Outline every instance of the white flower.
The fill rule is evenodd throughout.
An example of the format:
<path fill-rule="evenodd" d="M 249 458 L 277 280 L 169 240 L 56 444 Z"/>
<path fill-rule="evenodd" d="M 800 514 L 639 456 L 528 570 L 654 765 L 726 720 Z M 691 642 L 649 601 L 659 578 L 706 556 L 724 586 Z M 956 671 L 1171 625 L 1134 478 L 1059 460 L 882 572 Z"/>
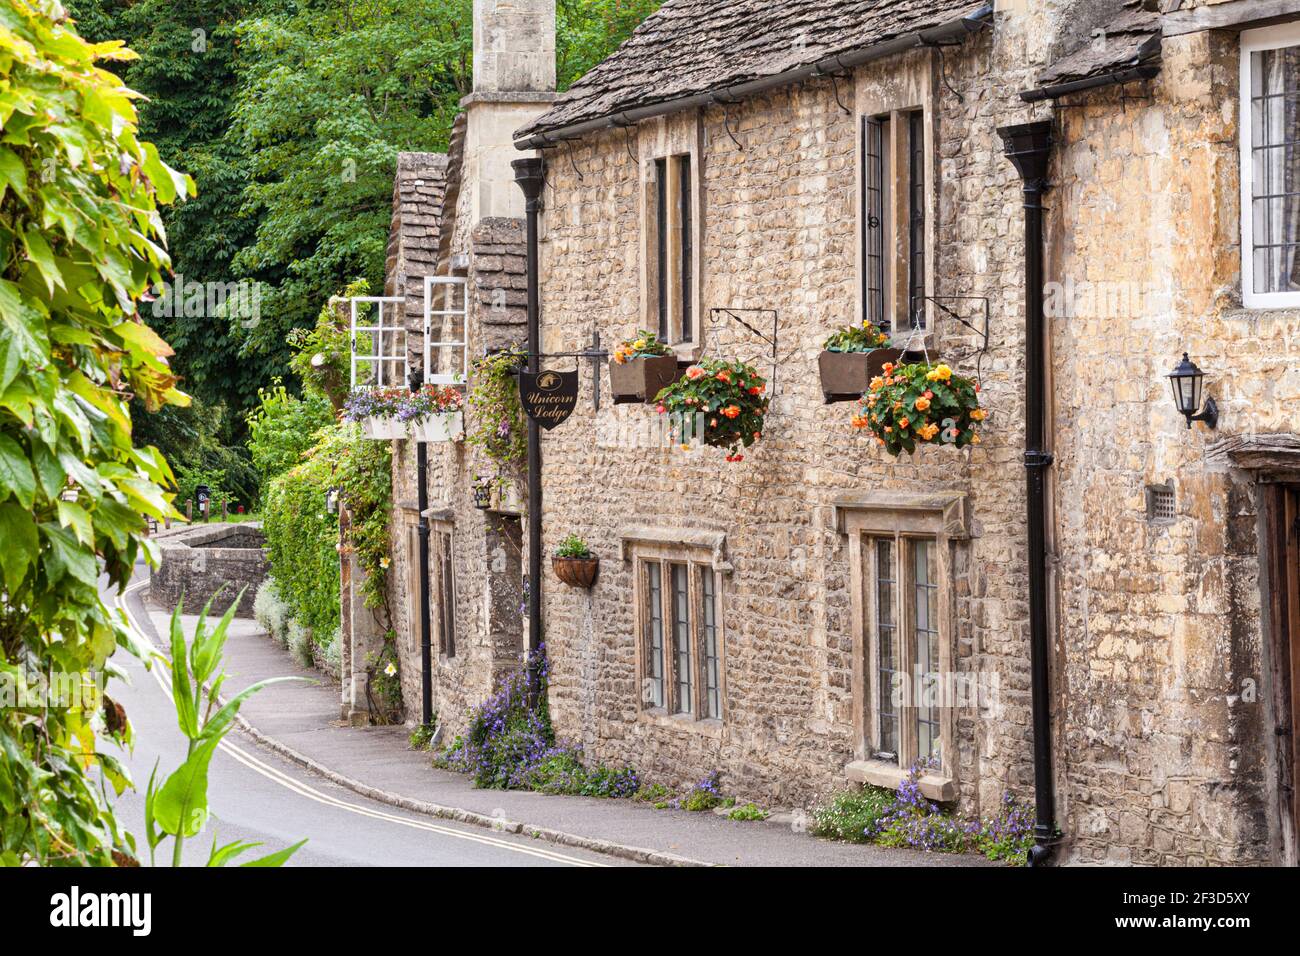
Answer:
<path fill-rule="evenodd" d="M 390 565 L 390 560 L 387 556 L 380 559 L 379 565 L 383 569 L 388 569 Z"/>
<path fill-rule="evenodd" d="M 385 675 L 391 677 L 397 674 L 397 668 L 394 662 L 390 661 L 386 666 L 384 670 Z"/>

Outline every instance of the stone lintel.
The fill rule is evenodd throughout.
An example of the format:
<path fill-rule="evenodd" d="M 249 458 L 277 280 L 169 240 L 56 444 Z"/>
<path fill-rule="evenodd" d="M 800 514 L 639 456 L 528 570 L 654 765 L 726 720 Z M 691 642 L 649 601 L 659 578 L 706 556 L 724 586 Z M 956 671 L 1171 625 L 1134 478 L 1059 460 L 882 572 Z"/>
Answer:
<path fill-rule="evenodd" d="M 708 529 L 668 527 L 635 526 L 626 528 L 620 533 L 620 557 L 624 562 L 631 560 L 633 549 L 638 545 L 665 548 L 676 548 L 688 550 L 707 551 L 710 555 L 713 569 L 721 573 L 729 573 L 734 567 L 728 562 L 726 554 L 726 532 Z"/>
<path fill-rule="evenodd" d="M 881 532 L 901 527 L 921 533 L 943 534 L 950 538 L 965 538 L 969 536 L 969 518 L 966 493 L 962 491 L 917 492 L 900 490 L 873 490 L 842 493 L 832 501 L 834 526 L 837 533 L 846 534 L 852 529 L 868 530 L 876 524 Z"/>

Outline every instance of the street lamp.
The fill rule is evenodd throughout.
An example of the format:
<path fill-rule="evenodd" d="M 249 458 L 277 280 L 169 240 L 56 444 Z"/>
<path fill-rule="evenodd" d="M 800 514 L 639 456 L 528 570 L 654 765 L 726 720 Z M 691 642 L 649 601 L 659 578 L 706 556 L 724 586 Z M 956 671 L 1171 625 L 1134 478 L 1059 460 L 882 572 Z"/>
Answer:
<path fill-rule="evenodd" d="M 1190 361 L 1188 353 L 1184 352 L 1181 362 L 1168 376 L 1177 410 L 1186 418 L 1188 430 L 1192 427 L 1192 421 L 1204 421 L 1210 429 L 1216 429 L 1218 418 L 1217 405 L 1212 397 L 1205 400 L 1204 409 L 1201 408 L 1204 378 L 1204 372 L 1194 363 Z"/>

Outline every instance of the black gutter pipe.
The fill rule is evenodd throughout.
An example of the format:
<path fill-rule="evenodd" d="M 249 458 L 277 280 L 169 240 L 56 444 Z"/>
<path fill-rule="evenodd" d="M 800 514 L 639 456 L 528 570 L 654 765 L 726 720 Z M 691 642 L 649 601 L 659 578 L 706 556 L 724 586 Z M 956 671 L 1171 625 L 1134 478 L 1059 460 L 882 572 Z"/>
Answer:
<path fill-rule="evenodd" d="M 1022 91 L 1019 97 L 1026 102 L 1036 102 L 1050 99 L 1054 100 L 1069 94 L 1111 85 L 1119 85 L 1152 78 L 1160 72 L 1160 62 L 1150 62 L 1116 71 L 1069 82 Z"/>
<path fill-rule="evenodd" d="M 1048 188 L 1047 175 L 1052 146 L 1052 124 L 1047 121 L 998 128 L 1006 153 L 1023 180 L 1025 228 L 1025 453 L 1028 528 L 1027 532 L 1032 713 L 1034 748 L 1035 811 L 1034 846 L 1027 855 L 1030 867 L 1047 864 L 1058 836 L 1055 818 L 1051 742 L 1051 691 L 1049 679 L 1048 591 L 1047 582 L 1045 474 L 1054 457 L 1045 449 L 1046 383 L 1045 360 L 1043 195 Z"/>
<path fill-rule="evenodd" d="M 528 660 L 530 669 L 540 666 L 538 651 L 542 641 L 542 542 L 542 499 L 540 431 L 537 421 L 529 417 L 527 435 L 528 533 Z M 539 238 L 538 219 L 544 182 L 543 160 L 539 157 L 530 157 L 512 161 L 516 182 L 525 195 L 526 225 L 528 372 L 536 374 L 540 368 Z M 528 680 L 529 689 L 537 688 L 537 680 Z"/>
<path fill-rule="evenodd" d="M 417 506 L 419 514 L 417 529 L 418 537 L 420 593 L 419 598 L 421 621 L 420 625 L 422 726 L 427 728 L 433 724 L 431 649 L 431 616 L 429 579 L 430 567 L 430 528 L 427 514 L 428 508 L 427 442 L 417 441 Z M 410 372 L 408 382 L 411 392 L 418 392 L 424 382 L 424 372 L 420 368 Z"/>
<path fill-rule="evenodd" d="M 985 3 L 954 19 L 931 28 L 908 33 L 869 47 L 833 56 L 774 75 L 667 101 L 629 109 L 601 117 L 526 135 L 514 141 L 519 150 L 542 149 L 564 140 L 578 138 L 602 129 L 632 125 L 648 118 L 740 99 L 829 74 L 838 74 L 868 62 L 918 47 L 941 45 L 946 41 L 959 41 L 991 22 L 994 10 L 992 3 Z"/>

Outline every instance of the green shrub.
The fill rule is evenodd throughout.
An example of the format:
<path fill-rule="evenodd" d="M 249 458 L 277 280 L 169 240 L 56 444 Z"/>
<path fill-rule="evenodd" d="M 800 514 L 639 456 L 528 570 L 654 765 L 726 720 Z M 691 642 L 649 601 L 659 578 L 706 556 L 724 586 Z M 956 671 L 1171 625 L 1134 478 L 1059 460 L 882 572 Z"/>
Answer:
<path fill-rule="evenodd" d="M 748 802 L 729 811 L 727 815 L 729 819 L 737 821 L 761 821 L 767 819 L 770 815 L 769 811 L 764 810 L 752 802 Z"/>
<path fill-rule="evenodd" d="M 865 786 L 859 789 L 839 793 L 834 796 L 829 804 L 816 807 L 812 813 L 813 821 L 812 832 L 818 836 L 854 843 L 869 843 L 868 831 L 875 832 L 880 823 L 894 807 L 895 795 L 893 791 L 881 787 Z"/>
<path fill-rule="evenodd" d="M 274 578 L 268 577 L 259 588 L 254 601 L 254 618 L 267 632 L 271 637 L 282 644 L 287 644 L 288 607 L 281 598 Z"/>
<path fill-rule="evenodd" d="M 717 808 L 726 804 L 726 800 L 721 793 L 719 787 L 719 773 L 714 771 L 692 787 L 680 802 L 681 808 L 690 811 L 698 812 Z"/>
<path fill-rule="evenodd" d="M 656 804 L 665 803 L 672 795 L 671 790 L 661 783 L 642 784 L 632 797 L 638 801 Z"/>
<path fill-rule="evenodd" d="M 295 660 L 304 667 L 313 667 L 315 662 L 313 650 L 313 641 L 312 632 L 294 619 L 289 623 L 287 643 L 288 649 Z"/>
<path fill-rule="evenodd" d="M 325 511 L 325 494 L 332 482 L 330 463 L 324 456 L 315 456 L 273 480 L 266 491 L 263 506 L 263 528 L 266 538 L 268 559 L 278 592 L 288 607 L 290 617 L 316 634 L 332 634 L 339 625 L 339 597 L 340 589 L 337 517 Z"/>
<path fill-rule="evenodd" d="M 341 629 L 337 629 L 331 636 L 328 642 L 321 646 L 321 660 L 326 671 L 337 680 L 341 678 Z"/>
<path fill-rule="evenodd" d="M 291 395 L 278 380 L 272 388 L 259 389 L 259 406 L 246 417 L 249 430 L 248 448 L 264 489 L 270 481 L 301 463 L 305 454 L 318 442 L 320 430 L 334 424 L 335 419 L 330 402 L 320 393 L 309 391 L 301 397 Z"/>
<path fill-rule="evenodd" d="M 415 727 L 411 732 L 408 739 L 411 748 L 417 750 L 429 750 L 432 745 L 436 732 L 437 719 L 435 714 L 432 721 L 428 724 L 422 724 Z"/>

